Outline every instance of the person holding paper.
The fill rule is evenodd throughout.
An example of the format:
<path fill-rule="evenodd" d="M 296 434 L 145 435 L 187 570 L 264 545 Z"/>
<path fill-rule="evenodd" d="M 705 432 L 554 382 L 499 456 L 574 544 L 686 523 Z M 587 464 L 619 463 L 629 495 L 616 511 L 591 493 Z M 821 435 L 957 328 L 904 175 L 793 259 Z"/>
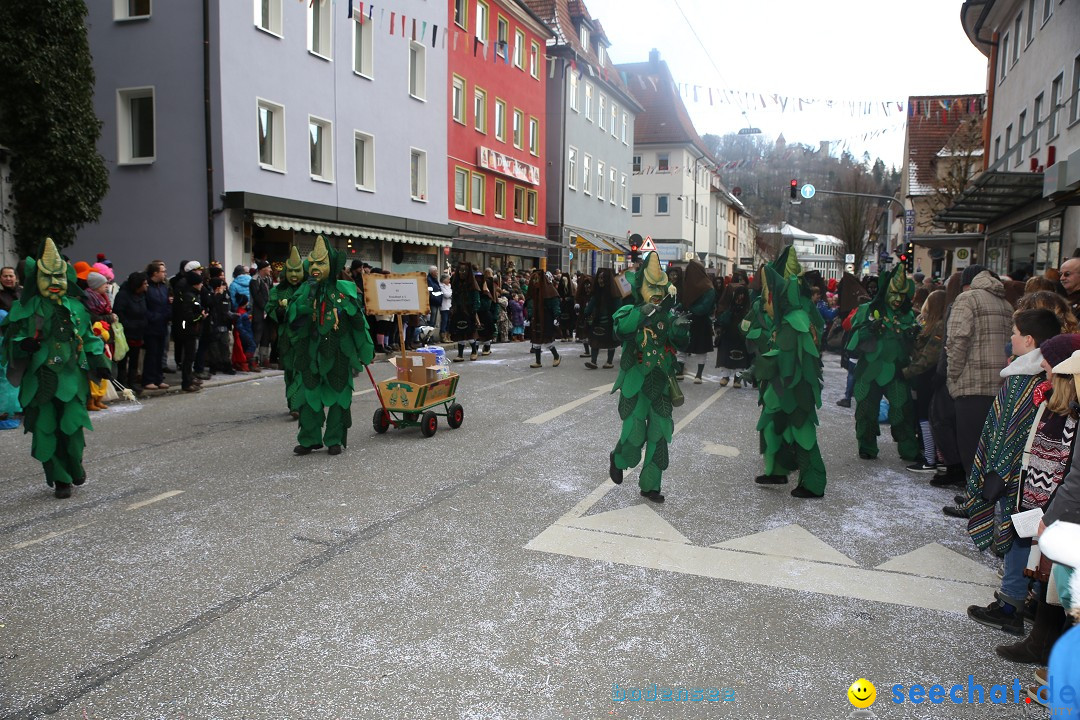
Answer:
<path fill-rule="evenodd" d="M 1023 452 L 1022 469 L 1016 483 L 1005 484 L 1001 501 L 1002 511 L 1009 534 L 1003 539 L 999 537 L 998 548 L 1005 551 L 1004 572 L 1000 590 L 995 593 L 997 599 L 986 607 L 975 605 L 968 607 L 968 617 L 980 623 L 1017 636 L 1024 632 L 1023 612 L 1029 581 L 1024 575 L 1031 549 L 1032 539 L 1019 537 L 1011 527 L 1010 513 L 1044 507 L 1058 484 L 1062 481 L 1068 468 L 1077 426 L 1077 413 L 1074 408 L 1077 398 L 1072 376 L 1052 371 L 1080 348 L 1080 334 L 1065 334 L 1051 338 L 1041 344 L 1042 366 L 1048 379 L 1036 387 L 1033 394 L 1036 410 Z M 1026 641 L 1008 646 L 999 646 L 996 651 L 1001 657 L 1018 662 L 1044 662 L 1042 647 Z"/>

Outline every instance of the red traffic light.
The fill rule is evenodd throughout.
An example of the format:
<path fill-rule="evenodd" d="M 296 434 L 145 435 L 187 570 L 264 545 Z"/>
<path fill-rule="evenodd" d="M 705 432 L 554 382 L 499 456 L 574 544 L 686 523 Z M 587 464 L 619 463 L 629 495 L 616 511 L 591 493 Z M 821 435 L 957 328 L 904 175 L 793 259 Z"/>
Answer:
<path fill-rule="evenodd" d="M 630 247 L 631 252 L 637 252 L 639 246 L 635 244 L 631 244 Z"/>
<path fill-rule="evenodd" d="M 792 179 L 790 183 L 790 197 L 793 201 L 797 198 L 798 194 L 798 179 Z"/>
<path fill-rule="evenodd" d="M 790 183 L 791 187 L 795 188 L 796 186 L 797 188 L 798 183 L 797 179 L 792 179 Z"/>

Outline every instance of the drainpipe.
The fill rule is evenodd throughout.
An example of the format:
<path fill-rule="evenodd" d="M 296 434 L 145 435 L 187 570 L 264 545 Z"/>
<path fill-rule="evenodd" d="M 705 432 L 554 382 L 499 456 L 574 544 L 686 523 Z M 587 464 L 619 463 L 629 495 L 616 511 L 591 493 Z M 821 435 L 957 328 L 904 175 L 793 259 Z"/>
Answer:
<path fill-rule="evenodd" d="M 566 138 L 567 117 L 569 110 L 566 97 L 566 74 L 570 64 L 567 58 L 563 56 L 560 89 L 562 100 L 560 105 L 562 112 L 559 148 L 560 157 L 559 158 L 560 168 L 564 167 L 562 162 L 567 151 Z M 564 173 L 560 170 L 559 207 L 559 234 L 561 242 L 565 231 L 565 203 L 567 182 Z M 562 254 L 560 249 L 560 266 L 562 263 Z M 549 157 L 551 153 L 549 148 L 547 148 Z M 567 267 L 568 272 L 570 268 L 569 261 Z"/>
<path fill-rule="evenodd" d="M 203 20 L 203 81 L 204 103 L 204 138 L 206 173 L 206 195 L 208 263 L 215 260 L 215 236 L 214 217 L 216 213 L 214 205 L 214 185 L 213 148 L 212 144 L 211 83 L 210 20 L 210 0 L 202 0 Z"/>
<path fill-rule="evenodd" d="M 998 55 L 999 47 L 999 33 L 994 31 L 989 59 L 987 78 L 987 95 L 986 116 L 984 120 L 983 135 L 984 152 L 983 157 L 983 171 L 986 171 L 990 163 L 990 153 L 993 111 L 994 107 Z"/>

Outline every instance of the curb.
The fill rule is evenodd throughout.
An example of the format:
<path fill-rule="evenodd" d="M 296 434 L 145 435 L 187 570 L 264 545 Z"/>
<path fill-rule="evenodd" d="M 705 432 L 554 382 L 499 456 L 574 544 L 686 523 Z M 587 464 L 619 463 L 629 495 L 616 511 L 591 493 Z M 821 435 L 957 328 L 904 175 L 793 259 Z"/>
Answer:
<path fill-rule="evenodd" d="M 264 378 L 283 376 L 283 370 L 264 370 L 257 373 L 239 373 L 235 376 L 226 376 L 220 380 L 212 380 L 204 381 L 203 389 L 208 389 L 257 380 Z M 138 397 L 139 401 L 184 393 L 182 388 L 179 383 L 164 390 L 145 390 Z"/>

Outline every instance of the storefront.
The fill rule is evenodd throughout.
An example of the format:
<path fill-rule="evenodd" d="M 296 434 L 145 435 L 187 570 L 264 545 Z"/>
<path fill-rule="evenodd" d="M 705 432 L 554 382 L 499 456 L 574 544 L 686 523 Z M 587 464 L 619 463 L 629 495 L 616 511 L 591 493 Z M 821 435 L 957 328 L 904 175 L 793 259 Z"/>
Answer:
<path fill-rule="evenodd" d="M 982 264 L 1000 274 L 1009 274 L 1025 268 L 1030 269 L 1033 275 L 1041 275 L 1049 268 L 1056 268 L 1060 266 L 1064 210 L 1058 210 L 1051 215 L 1035 220 L 1025 222 L 1012 228 L 1006 229 L 987 236 L 985 258 Z"/>
<path fill-rule="evenodd" d="M 446 259 L 451 267 L 460 262 L 468 262 L 473 264 L 479 269 L 489 268 L 500 273 L 508 272 L 512 269 L 518 272 L 527 271 L 534 267 L 544 267 L 549 247 L 558 247 L 558 243 L 553 242 L 542 236 L 511 233 L 498 229 L 460 223 L 451 223 L 459 228 L 459 237 L 454 240 L 451 250 Z"/>
<path fill-rule="evenodd" d="M 624 262 L 629 250 L 613 240 L 605 237 L 578 231 L 573 231 L 570 236 L 570 241 L 572 250 L 571 271 L 593 275 L 598 269 L 604 267 L 619 268 Z"/>

